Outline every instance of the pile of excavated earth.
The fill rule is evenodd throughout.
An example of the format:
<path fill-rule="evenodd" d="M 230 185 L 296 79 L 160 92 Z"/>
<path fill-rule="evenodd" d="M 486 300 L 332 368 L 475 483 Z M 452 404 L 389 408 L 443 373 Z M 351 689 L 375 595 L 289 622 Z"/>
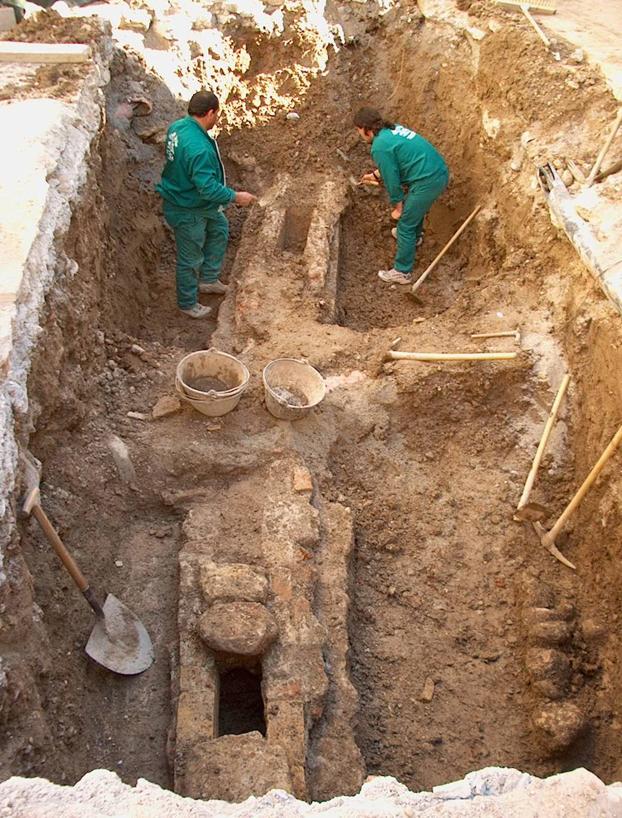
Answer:
<path fill-rule="evenodd" d="M 329 0 L 118 0 L 35 11 L 1 36 L 0 123 L 8 144 L 1 161 L 0 456 L 0 726 L 0 815 L 377 816 L 613 816 L 622 814 L 621 574 L 622 482 L 615 444 L 584 484 L 622 423 L 622 288 L 619 102 L 616 65 L 596 48 L 616 25 L 615 9 L 593 30 L 579 28 L 575 0 L 557 0 L 557 15 L 535 15 L 548 46 L 522 12 L 487 0 Z M 208 320 L 193 321 L 175 309 L 175 247 L 154 188 L 162 168 L 164 135 L 194 92 L 206 86 L 220 97 L 219 143 L 230 185 L 259 197 L 249 210 L 231 208 L 224 295 L 200 296 L 213 310 Z M 427 269 L 474 210 L 478 212 L 417 289 L 381 283 L 376 274 L 394 255 L 390 209 L 383 190 L 355 184 L 372 163 L 352 124 L 353 111 L 367 103 L 426 136 L 447 159 L 452 181 L 429 215 L 414 277 Z M 127 605 L 145 627 L 156 661 L 138 675 L 116 675 L 84 655 L 95 617 L 43 534 L 44 512 L 100 599 L 110 593 Z M 178 366 L 187 354 L 212 348 L 227 353 L 248 369 L 248 384 L 226 414 L 206 416 L 175 389 Z M 319 372 L 325 396 L 313 409 L 275 418 L 261 372 L 281 357 L 301 360 Z"/>

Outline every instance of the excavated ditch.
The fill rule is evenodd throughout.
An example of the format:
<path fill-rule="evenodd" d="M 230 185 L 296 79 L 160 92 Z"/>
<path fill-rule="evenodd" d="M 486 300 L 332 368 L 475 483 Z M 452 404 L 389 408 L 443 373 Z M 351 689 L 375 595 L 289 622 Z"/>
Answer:
<path fill-rule="evenodd" d="M 24 524 L 22 545 L 49 642 L 39 658 L 40 728 L 2 768 L 72 782 L 94 767 L 114 769 L 128 782 L 143 777 L 191 795 L 242 798 L 236 785 L 218 782 L 218 760 L 204 767 L 199 757 L 213 718 L 217 735 L 233 738 L 251 731 L 283 739 L 296 794 L 322 799 L 357 786 L 364 767 L 353 762 L 351 779 L 329 760 L 338 757 L 340 735 L 353 733 L 367 772 L 394 775 L 412 788 L 427 788 L 488 764 L 510 765 L 542 775 L 584 764 L 606 780 L 620 776 L 618 592 L 619 482 L 611 469 L 558 543 L 580 568 L 576 575 L 560 565 L 511 516 L 561 373 L 571 370 L 574 383 L 538 485 L 538 499 L 559 512 L 620 421 L 620 320 L 600 295 L 566 242 L 558 238 L 525 175 L 515 178 L 506 168 L 521 132 L 540 115 L 541 138 L 558 124 L 562 103 L 571 117 L 581 110 L 576 93 L 555 97 L 565 78 L 551 69 L 546 110 L 528 89 L 541 86 L 542 59 L 525 30 L 491 35 L 480 46 L 448 26 L 425 24 L 403 41 L 402 60 L 393 66 L 386 54 L 396 27 L 332 56 L 327 75 L 315 77 L 299 107 L 305 132 L 277 121 L 231 132 L 220 141 L 233 185 L 287 191 L 247 217 L 234 213 L 225 273 L 236 286 L 220 306 L 219 322 L 191 323 L 173 310 L 173 252 L 150 187 L 161 162 L 159 146 L 141 141 L 117 112 L 128 78 L 143 82 L 160 104 L 159 117 L 171 120 L 178 110 L 172 96 L 135 62 L 119 56 L 109 93 L 109 124 L 93 154 L 92 177 L 64 249 L 81 271 L 50 299 L 28 389 L 39 408 L 31 448 L 44 464 L 43 504 L 94 584 L 118 595 L 141 615 L 156 645 L 156 663 L 148 673 L 130 680 L 114 678 L 86 663 L 81 651 L 90 615 L 33 525 Z M 387 207 L 379 196 L 348 192 L 347 176 L 369 164 L 364 146 L 355 144 L 344 114 L 373 93 L 390 102 L 395 118 L 421 128 L 446 154 L 454 176 L 452 186 L 431 213 L 418 269 L 428 264 L 477 201 L 484 205 L 482 216 L 414 301 L 407 292 L 379 284 L 374 272 L 389 260 L 393 249 Z M 261 665 L 217 660 L 203 682 L 216 698 L 196 697 L 184 674 L 201 664 L 190 625 L 201 603 L 195 577 L 206 561 L 268 568 L 279 604 L 304 587 L 292 620 L 314 613 L 328 635 L 311 667 L 261 655 Z M 186 408 L 173 418 L 148 423 L 149 408 L 171 389 L 176 361 L 189 350 L 209 347 L 214 330 L 216 342 L 245 358 L 255 376 L 237 412 L 214 423 Z M 276 423 L 261 404 L 260 367 L 274 356 L 307 357 L 333 384 L 323 407 L 299 424 Z M 522 327 L 521 355 L 514 361 L 479 365 L 383 363 L 383 353 L 398 334 L 403 349 L 473 351 L 472 331 Z M 325 212 L 332 214 L 323 289 L 307 271 L 321 193 L 328 190 Z M 340 535 L 349 612 L 334 630 L 337 590 L 330 588 L 331 545 Z M 112 433 L 128 443 L 137 479 L 123 483 L 109 453 Z M 302 723 L 287 685 L 297 676 L 309 676 Z M 610 103 L 599 86 L 592 89 L 593 127 Z M 334 675 L 339 661 L 349 673 L 359 700 Z M 291 469 L 300 509 L 285 488 Z M 504 131 L 492 137 L 489 122 L 504 117 Z M 277 180 L 300 165 L 307 158 L 295 182 Z M 420 82 L 412 87 L 402 80 L 416 66 Z M 503 65 L 509 47 L 518 56 L 513 69 Z M 507 338 L 486 349 L 518 349 Z M 281 570 L 294 549 L 298 568 Z M 336 146 L 348 153 L 347 168 L 335 154 Z M 308 468 L 311 489 L 299 474 Z"/>

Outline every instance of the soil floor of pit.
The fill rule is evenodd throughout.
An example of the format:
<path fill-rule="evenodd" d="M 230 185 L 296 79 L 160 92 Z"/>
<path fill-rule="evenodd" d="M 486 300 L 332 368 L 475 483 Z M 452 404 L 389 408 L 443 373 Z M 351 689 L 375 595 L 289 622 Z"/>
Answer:
<path fill-rule="evenodd" d="M 386 427 L 362 428 L 346 421 L 322 488 L 324 496 L 352 506 L 357 539 L 351 591 L 352 676 L 362 701 L 357 736 L 369 772 L 393 775 L 412 788 L 427 788 L 487 764 L 509 765 L 542 775 L 576 759 L 548 761 L 529 743 L 529 699 L 518 657 L 520 573 L 525 569 L 524 542 L 504 510 L 518 496 L 528 457 L 518 445 L 525 428 L 516 418 L 525 410 L 532 425 L 540 421 L 525 393 L 537 389 L 526 372 L 509 368 L 507 374 L 440 372 L 401 396 Z M 167 745 L 171 723 L 170 674 L 176 660 L 177 558 L 181 518 L 161 498 L 176 486 L 174 470 L 166 479 L 150 460 L 149 439 L 169 434 L 165 421 L 158 425 L 127 417 L 128 411 L 148 413 L 161 395 L 171 393 L 176 363 L 187 352 L 209 347 L 214 321 L 194 322 L 174 311 L 173 251 L 168 240 L 153 279 L 143 319 L 130 336 L 109 328 L 105 351 L 124 371 L 112 395 L 99 392 L 85 422 L 54 436 L 42 429 L 34 438 L 31 449 L 44 462 L 43 504 L 96 589 L 107 588 L 138 613 L 156 643 L 156 664 L 147 674 L 130 680 L 116 679 L 84 661 L 82 650 L 92 622 L 89 612 L 32 522 L 26 531 L 25 552 L 54 655 L 42 678 L 43 701 L 56 752 L 23 762 L 32 773 L 70 783 L 95 766 L 116 770 L 129 783 L 140 777 L 171 787 Z M 489 269 L 470 267 L 470 239 L 436 273 L 421 302 L 378 282 L 376 270 L 389 264 L 394 249 L 388 207 L 381 195 L 356 193 L 344 217 L 337 308 L 339 323 L 362 334 L 378 328 L 412 329 L 412 319 L 436 317 L 436 330 L 446 348 L 464 343 L 463 322 L 491 321 L 503 308 L 503 326 L 528 321 L 533 332 L 548 322 L 536 278 L 517 280 L 512 289 L 496 278 L 498 258 L 488 258 Z M 300 110 L 306 128 L 302 134 L 281 123 L 235 133 L 221 142 L 222 154 L 249 153 L 267 176 L 302 163 L 321 172 L 326 157 L 351 138 L 342 114 L 369 96 L 388 97 L 387 83 L 372 77 L 373 53 L 350 52 L 334 59 L 331 75 L 316 80 Z M 451 187 L 430 213 L 417 269 L 421 272 L 471 209 L 473 188 Z M 184 408 L 188 429 L 171 435 L 167 445 L 183 463 L 185 446 L 228 429 L 230 417 L 211 424 Z M 117 477 L 106 442 L 115 433 L 131 445 L 140 482 L 128 487 Z M 366 146 L 348 142 L 352 173 L 359 174 L 370 166 Z M 231 271 L 243 224 L 243 214 L 235 213 L 224 277 Z M 270 427 L 272 420 L 258 405 L 253 431 Z M 553 486 L 558 493 L 566 487 L 567 469 Z M 521 292 L 519 305 L 507 306 L 511 293 Z M 145 349 L 144 357 L 131 352 L 132 343 Z M 233 185 L 242 180 L 238 169 L 232 168 Z M 433 682 L 431 701 L 421 694 Z M 218 307 L 219 297 L 201 300 Z M 496 348 L 512 350 L 510 340 Z"/>

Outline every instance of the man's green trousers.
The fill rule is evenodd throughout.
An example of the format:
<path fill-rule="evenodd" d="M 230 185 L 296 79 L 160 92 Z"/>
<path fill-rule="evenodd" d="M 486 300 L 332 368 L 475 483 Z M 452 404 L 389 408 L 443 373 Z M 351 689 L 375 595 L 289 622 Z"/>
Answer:
<path fill-rule="evenodd" d="M 176 244 L 176 285 L 178 306 L 182 309 L 189 309 L 198 302 L 198 283 L 212 283 L 218 280 L 222 266 L 228 242 L 228 220 L 220 209 L 212 208 L 199 212 L 174 206 L 165 201 L 163 207 L 164 218 L 174 232 Z"/>
<path fill-rule="evenodd" d="M 448 173 L 444 171 L 429 179 L 423 180 L 410 188 L 404 201 L 402 214 L 397 223 L 397 246 L 394 264 L 394 269 L 402 273 L 410 274 L 414 266 L 416 253 L 416 244 L 422 232 L 424 217 L 434 202 L 443 192 L 446 188 L 448 183 Z"/>

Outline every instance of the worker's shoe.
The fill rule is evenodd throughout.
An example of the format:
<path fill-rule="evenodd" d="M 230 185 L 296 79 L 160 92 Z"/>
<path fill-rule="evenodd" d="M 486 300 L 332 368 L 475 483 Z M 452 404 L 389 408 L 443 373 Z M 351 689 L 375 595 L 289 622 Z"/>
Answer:
<path fill-rule="evenodd" d="M 423 243 L 424 239 L 425 232 L 423 230 L 422 232 L 416 243 L 416 247 L 418 247 Z M 391 229 L 391 234 L 393 238 L 397 240 L 397 228 L 395 227 Z"/>
<path fill-rule="evenodd" d="M 197 303 L 190 308 L 186 309 L 179 308 L 182 313 L 192 318 L 197 319 L 205 318 L 211 314 L 211 308 Z"/>
<path fill-rule="evenodd" d="M 412 276 L 409 274 L 402 273 L 394 269 L 382 270 L 378 272 L 379 278 L 385 282 L 395 284 L 408 285 L 412 283 Z"/>
<path fill-rule="evenodd" d="M 218 280 L 210 283 L 204 282 L 199 283 L 199 292 L 205 294 L 224 294 L 228 291 L 228 287 L 224 284 Z"/>

